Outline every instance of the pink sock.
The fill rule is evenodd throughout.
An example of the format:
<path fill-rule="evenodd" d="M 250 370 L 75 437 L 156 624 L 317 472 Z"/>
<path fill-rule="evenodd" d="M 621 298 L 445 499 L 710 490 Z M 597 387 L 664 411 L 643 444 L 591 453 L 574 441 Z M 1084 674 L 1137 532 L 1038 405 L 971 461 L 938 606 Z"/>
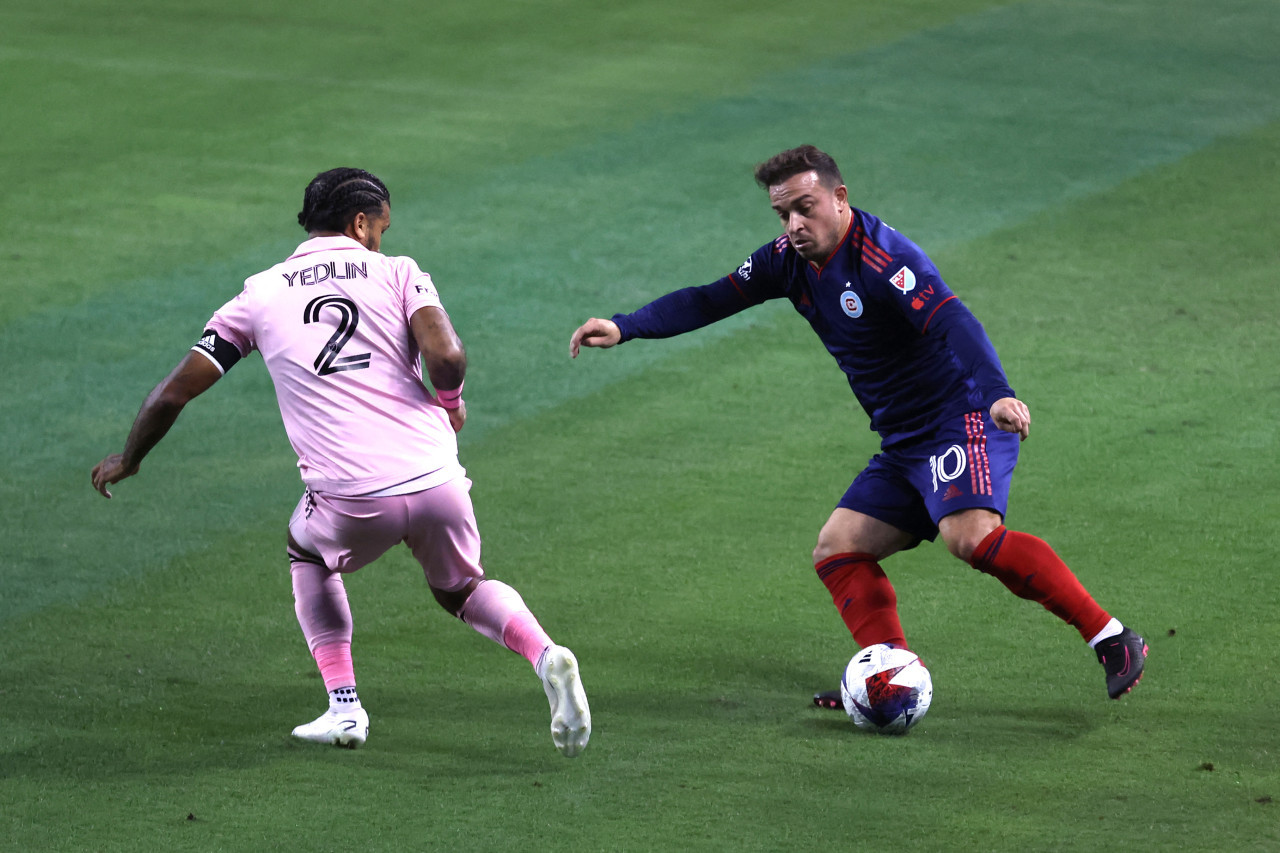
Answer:
<path fill-rule="evenodd" d="M 503 629 L 503 644 L 524 657 L 535 666 L 542 652 L 553 643 L 531 612 L 525 611 L 513 615 Z"/>
<path fill-rule="evenodd" d="M 344 642 L 350 644 L 353 632 L 353 620 L 341 574 L 312 562 L 293 560 L 291 572 L 296 616 L 311 651 L 323 645 Z"/>
<path fill-rule="evenodd" d="M 356 685 L 351 654 L 350 642 L 338 642 L 317 647 L 313 654 L 325 684 L 326 690 L 331 691 L 340 687 L 352 687 Z"/>
<path fill-rule="evenodd" d="M 306 640 L 319 668 L 327 690 L 331 691 L 338 687 L 354 687 L 355 681 L 350 650 L 353 630 L 352 618 L 341 574 L 332 571 L 317 563 L 294 559 L 291 570 L 296 614 Z"/>
<path fill-rule="evenodd" d="M 471 594 L 462 608 L 461 617 L 478 632 L 520 654 L 535 666 L 542 652 L 552 642 L 515 589 L 500 581 L 489 579 L 481 582 Z"/>

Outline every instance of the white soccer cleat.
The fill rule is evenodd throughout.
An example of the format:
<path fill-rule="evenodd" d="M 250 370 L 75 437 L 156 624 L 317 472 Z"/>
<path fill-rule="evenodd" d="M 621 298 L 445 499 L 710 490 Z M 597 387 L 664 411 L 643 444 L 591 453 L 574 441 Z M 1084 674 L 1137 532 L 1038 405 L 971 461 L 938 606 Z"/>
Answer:
<path fill-rule="evenodd" d="M 362 708 L 340 710 L 331 709 L 310 723 L 298 726 L 292 730 L 293 737 L 310 742 L 335 745 L 353 749 L 367 742 L 369 727 L 368 713 Z"/>
<path fill-rule="evenodd" d="M 591 717 L 576 658 L 570 650 L 562 646 L 553 645 L 547 649 L 539 663 L 538 673 L 541 677 L 551 710 L 551 733 L 554 744 L 565 757 L 574 757 L 586 748 L 591 734 Z"/>

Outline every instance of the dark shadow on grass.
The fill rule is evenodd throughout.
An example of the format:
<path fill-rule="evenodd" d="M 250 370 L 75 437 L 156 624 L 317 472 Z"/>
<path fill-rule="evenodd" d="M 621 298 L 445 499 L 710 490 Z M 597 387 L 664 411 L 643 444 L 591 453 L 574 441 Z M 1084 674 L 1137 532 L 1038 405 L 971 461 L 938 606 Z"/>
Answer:
<path fill-rule="evenodd" d="M 1020 707 L 984 711 L 980 716 L 966 716 L 954 710 L 929 715 L 902 740 L 948 740 L 958 743 L 979 745 L 987 743 L 1004 751 L 1042 752 L 1050 743 L 1056 745 L 1075 740 L 1103 725 L 1103 715 L 1093 715 L 1077 709 L 1049 709 Z M 835 737 L 854 736 L 878 737 L 875 733 L 858 730 L 843 712 L 814 708 L 811 718 L 804 721 L 798 730 L 807 736 Z"/>
<path fill-rule="evenodd" d="M 122 715 L 113 712 L 110 723 L 97 722 L 92 708 L 81 708 L 35 727 L 30 747 L 0 753 L 0 779 L 72 780 L 83 783 L 114 782 L 131 777 L 171 781 L 175 784 L 213 772 L 292 764 L 292 774 L 327 773 L 338 767 L 399 767 L 409 761 L 424 779 L 464 776 L 494 776 L 547 771 L 548 758 L 563 761 L 550 740 L 546 701 L 535 679 L 526 690 L 503 695 L 475 690 L 377 691 L 378 701 L 371 709 L 371 742 L 357 751 L 300 742 L 291 737 L 292 726 L 308 721 L 324 709 L 323 695 L 305 686 L 257 690 L 242 706 L 232 707 L 201 690 L 167 694 L 163 707 Z"/>
<path fill-rule="evenodd" d="M 1015 703 L 1000 707 L 981 707 L 936 703 L 914 733 L 928 732 L 929 737 L 942 737 L 969 742 L 991 741 L 1005 747 L 1024 745 L 1030 749 L 1043 749 L 1046 743 L 1072 741 L 1107 724 L 1107 716 L 1101 707 L 1095 712 L 1079 707 L 1034 707 Z M 801 727 L 804 731 L 815 734 L 865 734 L 856 728 L 843 711 L 812 707 L 810 716 Z"/>
<path fill-rule="evenodd" d="M 1073 740 L 1094 730 L 1107 721 L 1102 708 L 1095 714 L 1080 708 L 1053 708 L 1017 706 L 994 708 L 970 709 L 956 708 L 951 716 L 965 721 L 963 729 L 974 737 L 988 734 L 993 738 L 1008 742 L 1024 739 L 1031 743 L 1053 740 Z"/>

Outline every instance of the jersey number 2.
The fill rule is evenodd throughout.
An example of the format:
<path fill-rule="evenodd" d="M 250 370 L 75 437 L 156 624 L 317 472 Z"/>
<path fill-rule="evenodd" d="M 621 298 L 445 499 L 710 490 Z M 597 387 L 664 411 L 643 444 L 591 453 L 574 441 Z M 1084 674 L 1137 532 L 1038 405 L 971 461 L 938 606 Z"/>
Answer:
<path fill-rule="evenodd" d="M 337 357 L 340 351 L 355 333 L 359 320 L 359 312 L 354 302 L 343 297 L 331 295 L 317 297 L 304 308 L 304 325 L 319 321 L 321 309 L 332 308 L 338 313 L 338 324 L 332 336 L 316 357 L 314 363 L 317 374 L 323 376 L 339 372 L 369 368 L 370 353 Z"/>

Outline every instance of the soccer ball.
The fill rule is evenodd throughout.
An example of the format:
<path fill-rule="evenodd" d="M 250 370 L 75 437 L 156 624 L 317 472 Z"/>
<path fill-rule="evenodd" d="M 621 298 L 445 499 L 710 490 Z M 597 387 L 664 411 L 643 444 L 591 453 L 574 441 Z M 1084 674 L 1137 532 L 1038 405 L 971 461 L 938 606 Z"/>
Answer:
<path fill-rule="evenodd" d="M 883 734 L 905 734 L 924 717 L 930 705 L 933 691 L 930 673 L 915 653 L 883 644 L 875 644 L 860 650 L 848 664 L 841 682 L 841 692 L 845 710 L 857 727 Z"/>

